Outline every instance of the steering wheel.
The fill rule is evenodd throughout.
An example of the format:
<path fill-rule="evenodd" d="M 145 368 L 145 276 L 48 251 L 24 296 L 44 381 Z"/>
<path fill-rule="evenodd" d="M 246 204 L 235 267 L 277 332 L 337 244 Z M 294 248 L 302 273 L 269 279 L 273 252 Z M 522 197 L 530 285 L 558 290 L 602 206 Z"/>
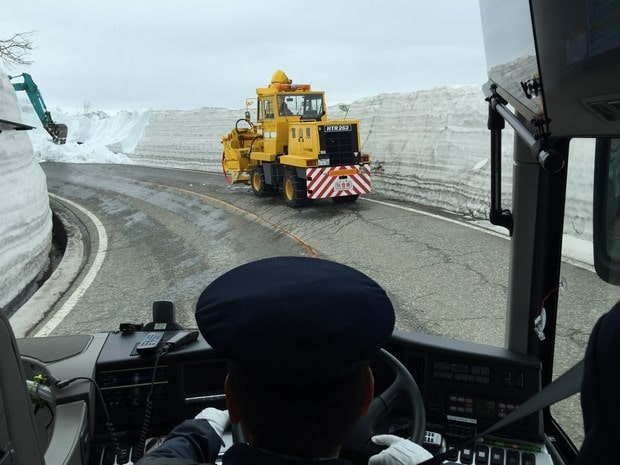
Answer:
<path fill-rule="evenodd" d="M 363 457 L 365 464 L 370 456 L 378 453 L 379 449 L 370 439 L 373 435 L 386 433 L 378 430 L 379 426 L 388 415 L 395 408 L 397 399 L 403 395 L 407 397 L 410 403 L 412 411 L 412 431 L 409 439 L 418 444 L 422 445 L 426 427 L 426 420 L 423 399 L 416 382 L 409 372 L 402 363 L 385 349 L 381 349 L 378 359 L 382 363 L 386 364 L 397 376 L 388 388 L 374 398 L 366 415 L 360 418 L 342 447 L 342 455 L 348 456 Z"/>

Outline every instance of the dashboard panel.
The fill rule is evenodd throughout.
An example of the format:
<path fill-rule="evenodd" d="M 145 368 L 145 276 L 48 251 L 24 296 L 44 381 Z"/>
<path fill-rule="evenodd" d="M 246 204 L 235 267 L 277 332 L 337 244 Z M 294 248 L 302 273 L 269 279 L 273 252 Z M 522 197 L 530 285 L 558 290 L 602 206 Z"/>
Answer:
<path fill-rule="evenodd" d="M 522 403 L 539 391 L 541 385 L 540 364 L 535 358 L 511 352 L 501 348 L 426 335 L 396 332 L 388 349 L 402 361 L 415 378 L 422 392 L 425 404 L 428 427 L 440 432 L 451 442 L 458 442 L 485 430 L 513 411 Z M 497 433 L 509 437 L 532 441 L 543 441 L 542 415 L 540 411 L 513 423 Z"/>
<path fill-rule="evenodd" d="M 79 437 L 81 456 L 90 458 L 86 464 L 132 463 L 131 459 L 116 461 L 108 456 L 113 432 L 116 443 L 128 450 L 139 441 L 140 432 L 147 429 L 149 438 L 167 435 L 171 428 L 208 407 L 225 408 L 224 383 L 228 362 L 220 356 L 201 338 L 162 355 L 140 355 L 135 348 L 147 335 L 145 331 L 125 332 L 120 331 L 83 337 L 21 339 L 18 344 L 31 373 L 35 373 L 39 363 L 57 380 L 81 379 L 56 393 L 56 409 L 71 405 L 85 405 L 81 429 L 75 434 Z M 485 430 L 540 390 L 540 364 L 536 359 L 500 348 L 416 333 L 406 333 L 396 331 L 385 348 L 399 359 L 416 380 L 424 400 L 428 443 L 423 444 L 434 453 L 441 452 Z M 539 411 L 501 429 L 490 438 L 458 452 L 446 463 L 507 464 L 552 464 L 542 429 L 542 415 Z M 405 400 L 397 403 L 378 433 L 389 432 L 407 436 L 408 419 L 412 419 L 411 404 Z M 372 363 L 377 394 L 392 383 L 394 375 L 390 368 Z M 53 437 L 47 452 L 53 457 L 55 448 L 67 445 L 54 442 Z M 164 340 L 176 335 L 177 331 L 165 331 Z M 64 426 L 55 424 L 55 432 Z"/>
<path fill-rule="evenodd" d="M 155 435 L 166 433 L 175 425 L 188 418 L 192 418 L 207 406 L 225 408 L 224 397 L 224 383 L 227 361 L 216 355 L 202 338 L 175 350 L 159 356 L 138 354 L 135 347 L 148 333 L 139 331 L 131 333 L 111 333 L 97 360 L 96 377 L 106 408 L 98 401 L 97 408 L 96 434 L 106 434 L 106 409 L 118 433 L 131 436 L 142 429 L 148 397 L 153 405 L 148 418 L 150 432 Z M 164 341 L 175 335 L 177 331 L 165 331 Z"/>

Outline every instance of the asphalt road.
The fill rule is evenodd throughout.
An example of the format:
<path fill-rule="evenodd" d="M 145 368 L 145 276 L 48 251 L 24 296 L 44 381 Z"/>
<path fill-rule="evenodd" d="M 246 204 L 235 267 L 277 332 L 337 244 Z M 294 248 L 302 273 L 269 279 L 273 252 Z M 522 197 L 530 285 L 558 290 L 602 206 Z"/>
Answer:
<path fill-rule="evenodd" d="M 294 210 L 286 207 L 281 197 L 257 198 L 244 186 L 227 186 L 221 176 L 194 171 L 168 170 L 136 166 L 47 163 L 42 165 L 48 178 L 48 189 L 57 201 L 66 205 L 83 224 L 91 255 L 81 275 L 85 275 L 99 251 L 99 234 L 106 234 L 105 256 L 96 270 L 96 276 L 68 318 L 54 330 L 54 334 L 116 329 L 120 322 L 148 321 L 153 300 L 172 300 L 176 304 L 178 320 L 185 325 L 193 325 L 193 305 L 204 286 L 228 269 L 251 260 L 276 255 L 308 255 L 340 261 L 364 271 L 384 286 L 395 303 L 398 329 L 424 332 L 495 345 L 503 345 L 509 252 L 509 242 L 506 238 L 413 206 L 377 198 L 363 199 L 352 205 L 334 205 L 327 201 L 316 202 L 311 208 Z M 563 268 L 567 294 L 582 297 L 573 300 L 578 307 L 561 309 L 572 314 L 566 320 L 572 323 L 560 330 L 582 349 L 593 323 L 592 312 L 601 313 L 616 301 L 590 270 L 566 264 Z M 74 208 L 75 203 L 87 212 Z"/>
<path fill-rule="evenodd" d="M 397 329 L 428 333 L 503 347 L 510 243 L 507 238 L 415 206 L 370 196 L 350 205 L 336 205 L 323 200 L 306 209 L 288 209 L 281 197 L 256 198 L 246 186 L 228 186 L 221 176 L 194 171 L 168 170 L 138 166 L 44 163 L 49 190 L 55 200 L 74 214 L 87 244 L 83 266 L 72 286 L 57 303 L 49 315 L 32 333 L 51 335 L 114 330 L 123 322 L 150 322 L 152 301 L 169 299 L 175 303 L 177 321 L 188 327 L 194 326 L 193 312 L 197 297 L 208 283 L 227 270 L 248 261 L 276 255 L 305 255 L 335 260 L 353 266 L 377 280 L 387 290 L 397 310 Z M 592 324 L 618 299 L 618 291 L 603 284 L 590 269 L 565 263 L 562 272 L 566 284 L 562 287 L 556 346 L 556 371 L 561 373 L 582 356 Z M 567 402 L 571 411 L 577 406 L 575 398 Z M 579 423 L 572 413 L 566 416 Z"/>
<path fill-rule="evenodd" d="M 80 302 L 50 334 L 59 334 L 116 329 L 120 323 L 149 321 L 151 304 L 156 300 L 175 301 L 179 323 L 192 326 L 195 301 L 205 285 L 228 269 L 252 260 L 275 255 L 306 255 L 336 260 L 360 269 L 381 283 L 391 296 L 397 309 L 397 328 L 410 331 L 423 331 L 497 345 L 502 345 L 508 259 L 508 240 L 416 211 L 405 205 L 394 206 L 363 199 L 352 205 L 335 205 L 327 201 L 317 202 L 310 208 L 297 210 L 286 207 L 281 197 L 257 198 L 244 186 L 227 187 L 222 177 L 193 171 L 166 170 L 133 166 L 53 164 L 43 164 L 48 180 L 48 189 L 57 201 L 75 214 L 90 245 L 90 256 L 80 276 L 96 272 L 96 277 L 81 294 Z M 106 254 L 100 263 L 92 264 L 100 254 Z M 102 233 L 106 237 L 103 247 L 98 243 Z"/>

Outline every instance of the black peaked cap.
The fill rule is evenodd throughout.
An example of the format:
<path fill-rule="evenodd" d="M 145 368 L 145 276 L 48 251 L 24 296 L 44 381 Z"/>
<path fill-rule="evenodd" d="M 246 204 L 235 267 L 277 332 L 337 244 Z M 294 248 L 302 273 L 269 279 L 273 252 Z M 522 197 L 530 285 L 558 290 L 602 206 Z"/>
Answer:
<path fill-rule="evenodd" d="M 244 374 L 267 380 L 277 375 L 277 382 L 301 383 L 333 380 L 352 371 L 380 349 L 393 332 L 395 319 L 393 306 L 385 291 L 372 279 L 351 267 L 327 260 L 303 257 L 277 257 L 257 261 L 240 266 L 224 274 L 212 282 L 199 297 L 196 308 L 196 320 L 202 336 L 218 353 L 232 361 Z"/>

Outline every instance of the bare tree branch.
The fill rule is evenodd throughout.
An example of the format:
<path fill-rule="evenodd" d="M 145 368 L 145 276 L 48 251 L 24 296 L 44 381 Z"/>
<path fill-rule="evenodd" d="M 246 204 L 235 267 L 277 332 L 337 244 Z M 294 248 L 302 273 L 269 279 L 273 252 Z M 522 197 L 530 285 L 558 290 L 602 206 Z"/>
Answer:
<path fill-rule="evenodd" d="M 35 35 L 36 31 L 29 31 L 27 32 L 17 33 L 8 39 L 0 39 L 0 60 L 6 68 L 13 68 L 17 65 L 28 65 L 33 62 L 27 57 L 34 48 L 32 41 L 32 37 Z"/>

